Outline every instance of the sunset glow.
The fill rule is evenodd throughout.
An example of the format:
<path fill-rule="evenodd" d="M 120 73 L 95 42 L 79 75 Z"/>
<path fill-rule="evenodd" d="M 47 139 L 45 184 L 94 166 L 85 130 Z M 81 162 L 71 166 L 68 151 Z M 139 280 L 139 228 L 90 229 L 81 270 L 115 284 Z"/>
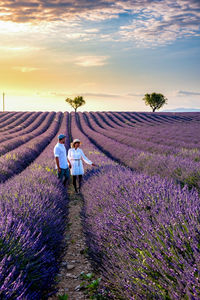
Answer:
<path fill-rule="evenodd" d="M 14 1 L 3 0 L 0 4 L 0 35 L 1 39 L 0 50 L 0 93 L 5 92 L 6 110 L 48 110 L 63 111 L 71 109 L 64 101 L 66 97 L 72 97 L 76 95 L 83 95 L 87 103 L 81 110 L 111 110 L 140 111 L 149 110 L 144 104 L 142 100 L 145 93 L 162 92 L 168 99 L 167 110 L 180 107 L 191 108 L 200 108 L 200 98 L 199 77 L 200 45 L 199 41 L 200 31 L 200 2 L 196 0 L 175 0 L 159 1 L 145 0 L 105 1 L 101 0 L 97 1 L 48 0 Z"/>

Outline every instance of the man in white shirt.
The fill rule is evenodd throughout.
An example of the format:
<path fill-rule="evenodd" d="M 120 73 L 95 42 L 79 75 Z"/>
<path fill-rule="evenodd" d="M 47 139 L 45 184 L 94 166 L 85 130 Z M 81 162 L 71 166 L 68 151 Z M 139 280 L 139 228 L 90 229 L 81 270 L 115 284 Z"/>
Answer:
<path fill-rule="evenodd" d="M 66 187 L 67 180 L 69 179 L 70 175 L 69 167 L 70 169 L 71 167 L 71 165 L 68 159 L 67 160 L 67 155 L 65 145 L 65 138 L 66 136 L 62 134 L 61 133 L 58 137 L 58 142 L 54 148 L 54 155 L 56 162 L 56 166 L 58 178 L 63 182 Z"/>

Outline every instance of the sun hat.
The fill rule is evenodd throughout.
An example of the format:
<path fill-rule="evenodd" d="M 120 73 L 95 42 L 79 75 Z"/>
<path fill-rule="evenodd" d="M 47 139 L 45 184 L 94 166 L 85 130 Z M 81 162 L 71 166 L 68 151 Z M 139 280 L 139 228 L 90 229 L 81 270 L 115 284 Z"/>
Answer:
<path fill-rule="evenodd" d="M 64 134 L 60 134 L 58 137 L 59 141 L 60 140 L 66 137 Z"/>
<path fill-rule="evenodd" d="M 78 139 L 74 139 L 73 141 L 73 145 L 75 143 L 80 143 L 80 140 Z"/>
<path fill-rule="evenodd" d="M 78 139 L 74 139 L 72 143 L 71 144 L 72 149 L 73 148 L 75 143 L 80 143 L 82 142 Z"/>

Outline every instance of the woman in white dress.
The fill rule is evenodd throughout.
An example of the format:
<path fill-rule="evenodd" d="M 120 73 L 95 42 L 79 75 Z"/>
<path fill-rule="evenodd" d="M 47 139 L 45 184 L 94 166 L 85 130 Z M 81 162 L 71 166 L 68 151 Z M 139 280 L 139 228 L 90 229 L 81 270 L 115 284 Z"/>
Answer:
<path fill-rule="evenodd" d="M 72 177 L 73 177 L 73 182 L 74 188 L 76 193 L 80 192 L 82 179 L 82 175 L 84 174 L 84 170 L 83 166 L 82 159 L 86 162 L 85 163 L 95 166 L 85 155 L 83 152 L 83 150 L 79 148 L 80 146 L 80 140 L 75 138 L 71 144 L 71 148 L 68 151 L 68 159 L 71 164 L 71 169 L 70 169 Z M 76 181 L 78 176 L 79 186 L 79 191 L 77 188 Z"/>

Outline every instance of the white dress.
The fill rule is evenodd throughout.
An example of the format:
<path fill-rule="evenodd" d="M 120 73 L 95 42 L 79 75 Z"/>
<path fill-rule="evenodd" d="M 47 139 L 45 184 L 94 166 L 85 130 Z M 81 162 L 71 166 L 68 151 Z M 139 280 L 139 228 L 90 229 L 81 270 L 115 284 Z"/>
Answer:
<path fill-rule="evenodd" d="M 82 150 L 83 149 L 77 148 L 78 149 L 72 148 L 68 150 L 68 160 L 70 161 L 72 168 L 71 166 L 70 172 L 71 170 L 71 175 L 82 175 L 84 174 L 84 170 L 82 160 L 83 159 L 86 163 L 91 165 L 92 163 L 85 155 Z"/>

